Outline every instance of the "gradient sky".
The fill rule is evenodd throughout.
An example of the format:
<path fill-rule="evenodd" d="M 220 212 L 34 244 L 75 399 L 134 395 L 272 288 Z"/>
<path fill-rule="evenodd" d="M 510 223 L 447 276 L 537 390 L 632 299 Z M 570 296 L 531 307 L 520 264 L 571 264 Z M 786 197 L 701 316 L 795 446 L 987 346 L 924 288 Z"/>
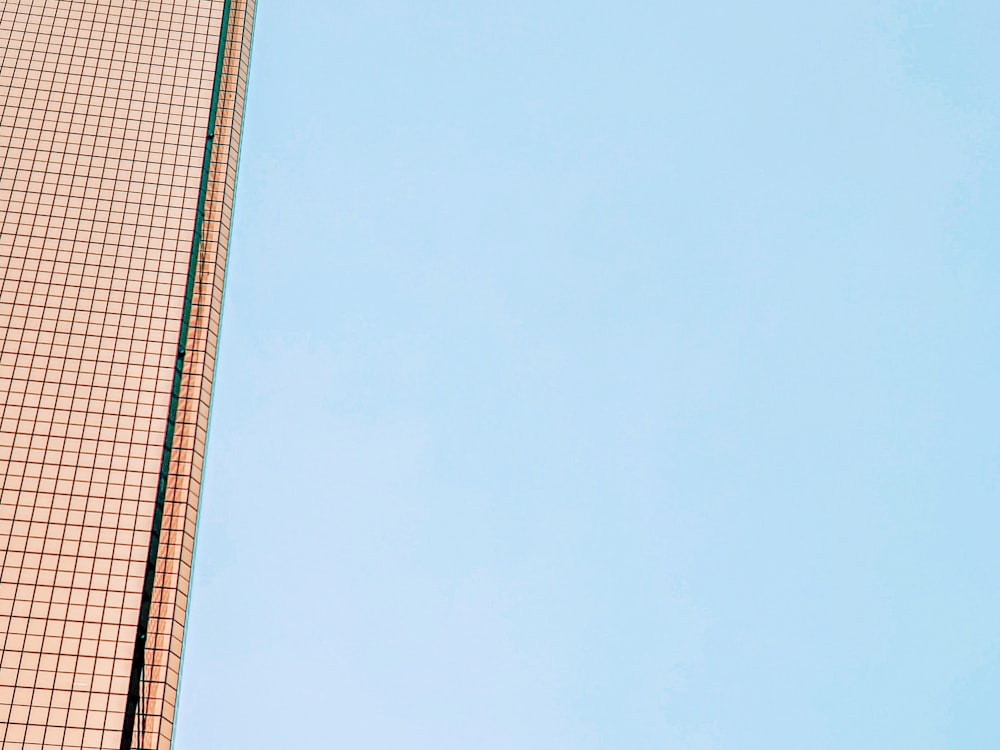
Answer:
<path fill-rule="evenodd" d="M 436 750 L 970 750 L 1000 747 L 1000 544 L 1000 130 L 999 4 L 985 1 L 608 2 L 555 0 L 261 0 L 179 722 L 178 750 L 321 748 Z"/>

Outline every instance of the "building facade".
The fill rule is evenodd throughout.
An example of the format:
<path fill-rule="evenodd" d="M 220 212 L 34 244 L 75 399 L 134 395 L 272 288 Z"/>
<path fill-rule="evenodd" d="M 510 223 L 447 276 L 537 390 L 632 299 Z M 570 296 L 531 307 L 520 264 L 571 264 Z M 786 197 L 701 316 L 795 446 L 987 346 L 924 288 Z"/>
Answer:
<path fill-rule="evenodd" d="M 8 0 L 0 5 L 0 330 L 0 749 L 5 750 L 80 749 L 167 750 L 171 744 L 226 263 L 254 14 L 254 0 Z"/>

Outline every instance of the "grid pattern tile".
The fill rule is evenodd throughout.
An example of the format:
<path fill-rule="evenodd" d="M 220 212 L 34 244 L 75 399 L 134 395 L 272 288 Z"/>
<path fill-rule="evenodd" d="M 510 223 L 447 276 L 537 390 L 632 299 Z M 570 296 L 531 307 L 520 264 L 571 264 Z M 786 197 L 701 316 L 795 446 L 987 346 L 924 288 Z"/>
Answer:
<path fill-rule="evenodd" d="M 197 212 L 204 205 L 205 220 L 161 541 L 139 725 L 130 747 L 166 750 L 170 745 L 225 265 L 253 9 L 245 0 L 10 0 L 0 5 L 0 212 L 0 473 L 0 749 L 120 748 L 175 371 Z M 231 14 L 208 195 L 202 200 L 202 177 L 223 17 Z"/>
<path fill-rule="evenodd" d="M 231 3 L 225 56 L 221 74 L 216 133 L 205 198 L 204 238 L 201 245 L 180 398 L 158 563 L 146 663 L 149 667 L 140 715 L 148 718 L 133 747 L 160 750 L 170 748 L 173 726 L 194 546 L 194 537 L 204 464 L 211 397 L 223 297 L 225 273 L 238 166 L 239 147 L 249 67 L 255 0 L 240 0 Z"/>

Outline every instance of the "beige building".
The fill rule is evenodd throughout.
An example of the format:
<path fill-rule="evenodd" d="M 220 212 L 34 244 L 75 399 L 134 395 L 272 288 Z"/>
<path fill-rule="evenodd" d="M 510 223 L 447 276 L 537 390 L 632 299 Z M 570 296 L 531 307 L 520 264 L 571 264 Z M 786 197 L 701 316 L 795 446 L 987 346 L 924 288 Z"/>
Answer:
<path fill-rule="evenodd" d="M 0 156 L 0 411 L 0 746 L 1 750 L 83 749 L 167 750 L 171 743 L 250 50 L 255 0 L 9 0 L 0 4 Z"/>

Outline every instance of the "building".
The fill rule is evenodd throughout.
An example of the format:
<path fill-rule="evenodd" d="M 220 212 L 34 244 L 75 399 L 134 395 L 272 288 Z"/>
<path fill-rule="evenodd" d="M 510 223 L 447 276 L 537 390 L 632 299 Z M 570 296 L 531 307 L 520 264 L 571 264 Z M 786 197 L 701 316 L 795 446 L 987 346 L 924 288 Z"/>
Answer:
<path fill-rule="evenodd" d="M 171 744 L 252 33 L 255 0 L 8 0 L 0 5 L 0 155 L 0 330 L 0 470 L 0 748 L 4 750 L 109 748 L 167 750 Z"/>

